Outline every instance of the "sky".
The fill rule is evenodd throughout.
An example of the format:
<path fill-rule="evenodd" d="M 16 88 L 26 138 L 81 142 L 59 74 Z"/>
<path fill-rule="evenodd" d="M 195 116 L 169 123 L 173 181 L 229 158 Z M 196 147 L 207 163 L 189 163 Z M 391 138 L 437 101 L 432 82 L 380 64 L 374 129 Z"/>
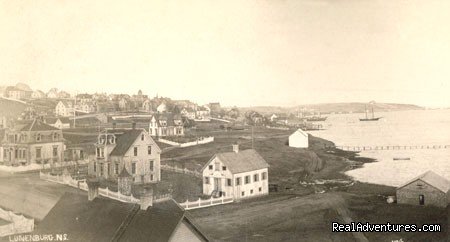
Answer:
<path fill-rule="evenodd" d="M 136 93 L 139 89 L 150 96 L 165 96 L 174 99 L 189 99 L 199 103 L 218 102 L 225 106 L 253 106 L 264 105 L 287 106 L 317 103 L 344 102 L 385 102 L 410 103 L 430 107 L 450 107 L 450 67 L 450 0 L 392 0 L 273 0 L 223 1 L 191 0 L 123 0 L 0 0 L 0 85 L 10 85 L 20 82 L 28 83 L 34 89 L 48 90 L 53 87 L 72 92 Z"/>

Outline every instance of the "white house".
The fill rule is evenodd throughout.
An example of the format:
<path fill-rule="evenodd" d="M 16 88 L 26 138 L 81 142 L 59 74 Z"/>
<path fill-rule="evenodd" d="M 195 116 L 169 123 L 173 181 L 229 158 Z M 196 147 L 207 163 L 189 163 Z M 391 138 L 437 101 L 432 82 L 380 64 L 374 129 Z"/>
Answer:
<path fill-rule="evenodd" d="M 65 117 L 53 118 L 55 117 L 48 117 L 44 119 L 44 122 L 49 125 L 59 129 L 65 129 L 70 128 L 70 122 L 69 118 Z"/>
<path fill-rule="evenodd" d="M 268 171 L 269 165 L 254 149 L 250 149 L 239 151 L 239 145 L 233 145 L 233 152 L 228 152 L 215 154 L 205 165 L 202 169 L 203 181 L 203 194 L 207 195 L 232 197 L 237 200 L 257 196 L 269 194 L 268 185 Z"/>
<path fill-rule="evenodd" d="M 299 129 L 289 136 L 289 145 L 290 147 L 301 148 L 307 148 L 309 147 L 308 134 L 304 131 L 301 129 Z"/>
<path fill-rule="evenodd" d="M 57 116 L 61 116 L 66 117 L 75 115 L 74 114 L 75 108 L 72 102 L 71 101 L 67 101 L 63 100 L 61 101 L 59 101 L 55 108 L 55 113 Z"/>
<path fill-rule="evenodd" d="M 167 107 L 165 103 L 161 103 L 157 108 L 157 112 L 160 113 L 165 112 L 167 111 Z"/>

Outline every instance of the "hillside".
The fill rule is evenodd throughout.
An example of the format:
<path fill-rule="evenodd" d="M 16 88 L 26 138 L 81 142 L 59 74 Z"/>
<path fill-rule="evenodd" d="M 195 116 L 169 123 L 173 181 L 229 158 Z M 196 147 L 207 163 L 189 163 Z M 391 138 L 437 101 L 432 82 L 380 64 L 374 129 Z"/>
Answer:
<path fill-rule="evenodd" d="M 258 112 L 262 114 L 283 113 L 296 113 L 303 110 L 310 111 L 325 113 L 330 113 L 334 112 L 337 113 L 341 112 L 343 113 L 354 112 L 352 113 L 364 112 L 365 108 L 369 104 L 365 103 L 360 103 L 355 102 L 351 103 L 334 103 L 312 104 L 305 105 L 292 107 L 275 107 L 267 106 L 245 107 L 239 108 L 241 112 L 245 112 L 251 110 Z M 424 109 L 424 108 L 416 105 L 410 104 L 379 103 L 373 103 L 372 107 L 376 112 L 391 111 L 417 110 Z"/>
<path fill-rule="evenodd" d="M 7 117 L 16 117 L 20 115 L 25 109 L 27 105 L 23 103 L 6 99 L 2 98 L 0 98 L 0 117 L 6 116 Z"/>

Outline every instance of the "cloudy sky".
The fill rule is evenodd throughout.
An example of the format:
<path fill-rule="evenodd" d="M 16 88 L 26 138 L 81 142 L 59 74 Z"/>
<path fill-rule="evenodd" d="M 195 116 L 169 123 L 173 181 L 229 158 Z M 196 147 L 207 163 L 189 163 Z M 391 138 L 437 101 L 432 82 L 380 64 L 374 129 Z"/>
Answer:
<path fill-rule="evenodd" d="M 162 1 L 134 0 L 120 1 L 102 0 L 0 0 L 0 86 L 24 82 L 36 89 L 47 90 L 54 87 L 72 92 L 136 93 L 140 89 L 151 96 L 158 94 L 176 99 L 189 99 L 202 103 L 218 101 L 225 105 L 293 105 L 330 102 L 367 101 L 411 103 L 427 106 L 450 106 L 450 23 L 450 1 L 392 0 L 264 0 L 247 1 L 167 0 Z"/>

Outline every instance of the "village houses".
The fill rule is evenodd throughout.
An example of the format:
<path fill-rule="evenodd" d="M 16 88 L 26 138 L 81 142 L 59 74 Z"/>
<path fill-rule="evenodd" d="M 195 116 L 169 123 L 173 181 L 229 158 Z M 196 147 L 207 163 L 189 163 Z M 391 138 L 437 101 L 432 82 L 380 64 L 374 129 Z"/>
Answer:
<path fill-rule="evenodd" d="M 269 164 L 253 149 L 239 151 L 239 145 L 235 144 L 232 152 L 219 153 L 214 155 L 205 165 L 202 169 L 203 181 L 203 194 L 215 197 L 221 196 L 228 197 L 232 197 L 237 200 L 251 197 L 264 195 L 268 194 L 268 172 Z"/>
<path fill-rule="evenodd" d="M 186 107 L 182 109 L 180 113 L 182 116 L 187 118 L 193 120 L 196 118 L 196 112 L 193 108 L 187 107 Z"/>
<path fill-rule="evenodd" d="M 163 113 L 161 114 L 157 114 L 152 116 L 149 126 L 149 131 L 150 135 L 158 137 L 171 136 L 184 136 L 184 128 L 182 119 L 181 115 L 169 113 Z"/>
<path fill-rule="evenodd" d="M 160 165 L 160 156 L 161 150 L 148 133 L 143 129 L 136 129 L 133 123 L 133 128 L 124 130 L 116 129 L 107 130 L 98 136 L 97 143 L 95 144 L 96 150 L 96 159 L 90 162 L 89 167 L 89 174 L 104 179 L 116 179 L 123 169 L 133 176 L 133 183 L 154 183 L 161 180 Z"/>
<path fill-rule="evenodd" d="M 289 145 L 290 147 L 301 148 L 308 148 L 309 146 L 309 140 L 308 133 L 299 128 L 299 129 L 289 136 Z"/>
<path fill-rule="evenodd" d="M 46 117 L 45 119 L 44 117 L 44 122 L 49 125 L 59 129 L 66 129 L 70 128 L 70 121 L 68 117 Z"/>
<path fill-rule="evenodd" d="M 62 100 L 60 101 L 59 101 L 55 108 L 55 114 L 58 116 L 66 117 L 73 116 L 75 111 L 75 107 L 73 102 L 72 101 Z"/>
<path fill-rule="evenodd" d="M 40 90 L 36 90 L 31 94 L 31 98 L 35 99 L 39 99 L 46 98 L 46 94 L 42 91 Z"/>
<path fill-rule="evenodd" d="M 402 204 L 421 205 L 441 207 L 445 208 L 450 202 L 450 181 L 443 177 L 431 171 L 427 171 L 419 176 L 412 179 L 401 185 L 397 187 L 396 191 L 397 203 Z"/>
<path fill-rule="evenodd" d="M 0 163 L 7 165 L 20 165 L 55 163 L 63 161 L 64 145 L 64 141 L 62 131 L 41 121 L 38 118 L 33 120 L 24 125 L 17 125 L 12 129 L 5 129 L 2 138 L 1 136 L 0 151 L 1 149 Z"/>

